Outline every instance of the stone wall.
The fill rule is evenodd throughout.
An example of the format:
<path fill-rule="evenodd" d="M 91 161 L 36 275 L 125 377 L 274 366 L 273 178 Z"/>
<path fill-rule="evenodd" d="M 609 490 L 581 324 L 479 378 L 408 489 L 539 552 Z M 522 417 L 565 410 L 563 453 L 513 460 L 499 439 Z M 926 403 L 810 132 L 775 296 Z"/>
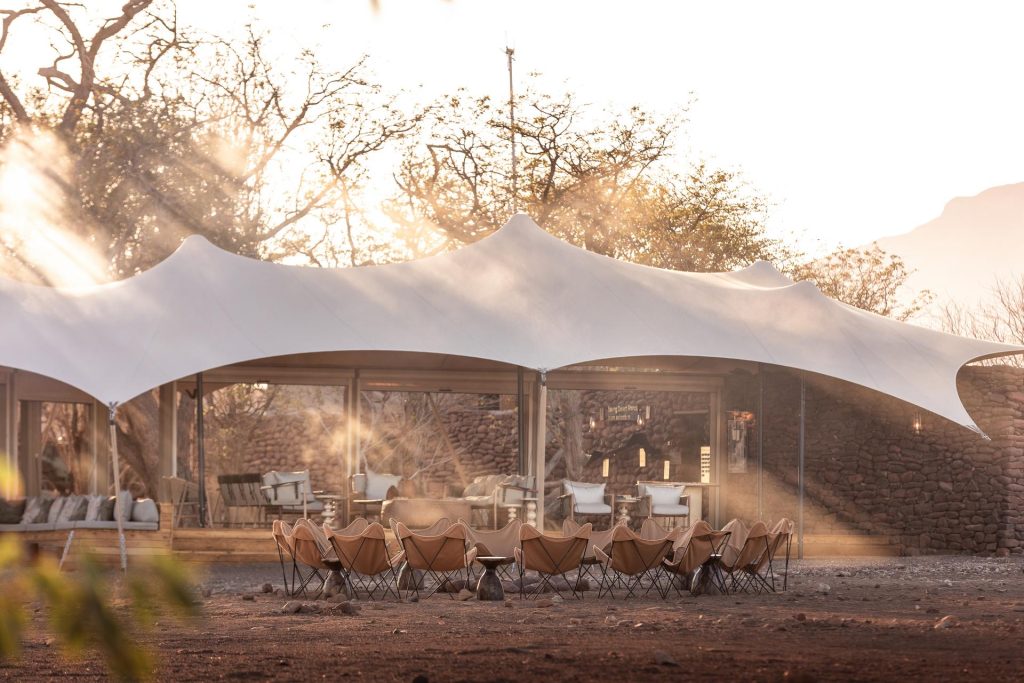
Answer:
<path fill-rule="evenodd" d="M 812 377 L 806 384 L 805 531 L 810 534 L 867 533 L 887 536 L 907 553 L 959 552 L 982 553 L 1024 553 L 1024 369 L 997 366 L 964 368 L 958 378 L 958 388 L 968 410 L 992 441 L 896 400 L 838 381 Z M 568 473 L 565 454 L 568 421 L 576 419 L 583 455 L 575 470 L 583 480 L 602 481 L 599 459 L 586 460 L 585 454 L 617 448 L 634 432 L 644 428 L 659 455 L 672 459 L 672 480 L 697 479 L 692 451 L 705 441 L 707 394 L 675 392 L 575 392 L 575 408 L 567 411 L 562 392 L 549 392 L 548 434 L 549 495 L 557 495 L 558 480 Z M 243 420 L 211 430 L 207 448 L 212 472 L 310 468 L 316 488 L 345 490 L 344 427 L 343 417 L 298 413 Z M 784 516 L 797 518 L 797 449 L 799 384 L 794 374 L 769 372 L 765 384 L 763 504 L 757 513 L 756 439 L 749 440 L 747 473 L 729 473 L 723 462 L 720 468 L 725 518 L 774 520 Z M 439 446 L 439 453 L 417 477 L 422 491 L 456 493 L 477 475 L 517 470 L 518 445 L 515 409 L 483 410 L 475 397 L 455 398 L 440 412 L 451 446 Z M 756 412 L 758 379 L 748 375 L 730 375 L 725 382 L 723 409 Z M 625 459 L 612 468 L 609 486 L 624 492 L 639 478 L 661 479 L 663 460 L 650 459 L 646 470 Z M 590 427 L 589 421 L 604 405 L 651 405 L 653 414 L 647 425 L 610 421 Z M 424 463 L 397 462 L 388 448 L 378 447 L 365 452 L 371 468 L 411 475 Z M 440 444 L 443 438 L 438 429 L 432 441 Z"/>
<path fill-rule="evenodd" d="M 228 423 L 212 425 L 207 432 L 208 471 L 212 478 L 218 473 L 309 469 L 316 490 L 347 491 L 345 452 L 345 416 L 311 412 L 267 414 L 258 418 L 236 417 Z M 476 476 L 501 472 L 514 473 L 518 467 L 518 441 L 516 412 L 512 410 L 482 410 L 474 407 L 475 401 L 467 399 L 464 405 L 454 405 L 440 413 L 451 447 L 450 451 L 439 430 L 427 437 L 438 449 L 437 456 L 426 463 L 395 457 L 387 439 L 369 447 L 363 452 L 370 469 L 412 477 L 419 470 L 415 480 L 421 490 L 436 493 L 445 491 L 457 493 Z"/>
<path fill-rule="evenodd" d="M 972 417 L 992 441 L 945 420 L 922 412 L 904 403 L 842 382 L 817 378 L 806 382 L 805 533 L 863 532 L 888 536 L 908 554 L 940 552 L 1020 553 L 1024 545 L 1024 371 L 1013 367 L 966 367 L 958 376 L 958 389 Z M 796 516 L 799 383 L 793 375 L 772 372 L 765 377 L 764 517 Z M 756 516 L 756 466 L 746 474 L 727 475 L 727 515 L 750 519 Z M 756 378 L 732 378 L 726 387 L 726 408 L 756 409 Z"/>

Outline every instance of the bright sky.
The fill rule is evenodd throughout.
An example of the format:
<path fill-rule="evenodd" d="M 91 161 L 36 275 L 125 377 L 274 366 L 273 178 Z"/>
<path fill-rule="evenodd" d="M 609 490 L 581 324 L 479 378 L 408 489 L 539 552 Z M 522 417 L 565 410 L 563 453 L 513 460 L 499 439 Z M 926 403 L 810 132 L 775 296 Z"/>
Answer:
<path fill-rule="evenodd" d="M 1024 2 L 705 2 L 622 0 L 380 0 L 377 13 L 369 0 L 178 0 L 179 23 L 226 36 L 253 20 L 270 33 L 273 49 L 283 56 L 312 48 L 326 65 L 345 68 L 366 52 L 377 78 L 387 90 L 409 89 L 423 102 L 462 86 L 500 98 L 507 97 L 506 41 L 516 49 L 518 81 L 531 72 L 542 72 L 540 87 L 556 93 L 569 88 L 594 107 L 624 110 L 633 104 L 666 113 L 694 98 L 682 153 L 742 172 L 747 181 L 774 203 L 769 224 L 775 234 L 796 236 L 811 253 L 842 243 L 855 246 L 885 235 L 903 233 L 938 215 L 949 199 L 1024 179 L 1024 91 L 1019 74 L 1024 63 Z M 38 43 L 3 57 L 40 65 L 31 53 Z M 121 3 L 102 0 L 89 8 L 112 13 Z M 381 173 L 381 195 L 391 192 L 391 173 Z"/>
<path fill-rule="evenodd" d="M 908 230 L 938 215 L 946 201 L 996 185 L 1024 181 L 1024 93 L 1019 75 L 1024 64 L 1024 4 L 1008 2 L 782 2 L 562 1 L 380 0 L 380 12 L 373 13 L 369 0 L 282 2 L 275 0 L 178 0 L 181 21 L 215 31 L 232 30 L 254 15 L 283 47 L 311 47 L 340 67 L 366 52 L 384 87 L 418 88 L 426 98 L 464 86 L 503 97 L 506 87 L 505 40 L 516 49 L 518 74 L 539 71 L 549 89 L 572 88 L 590 103 L 624 108 L 634 103 L 665 112 L 696 97 L 685 142 L 693 154 L 742 171 L 747 180 L 776 203 L 771 219 L 773 231 L 797 233 L 828 247 L 838 242 L 854 245 Z"/>

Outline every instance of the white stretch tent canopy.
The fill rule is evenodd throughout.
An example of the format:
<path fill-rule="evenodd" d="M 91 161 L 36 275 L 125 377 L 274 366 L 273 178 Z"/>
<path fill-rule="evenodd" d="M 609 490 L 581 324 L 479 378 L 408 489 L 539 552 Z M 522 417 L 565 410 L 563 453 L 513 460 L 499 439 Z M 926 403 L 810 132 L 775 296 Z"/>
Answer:
<path fill-rule="evenodd" d="M 583 362 L 631 356 L 704 356 L 760 362 L 828 375 L 888 394 L 978 431 L 958 397 L 955 379 L 960 367 L 971 360 L 1024 351 L 1019 347 L 958 337 L 880 317 L 828 299 L 809 282 L 794 283 L 764 261 L 733 273 L 698 274 L 656 269 L 596 255 L 550 236 L 525 215 L 517 215 L 493 235 L 453 252 L 402 264 L 340 269 L 320 269 L 261 262 L 222 251 L 201 237 L 189 237 L 175 253 L 154 268 L 120 282 L 73 292 L 0 280 L 0 316 L 9 331 L 0 338 L 0 364 L 49 376 L 81 389 L 108 404 L 118 404 L 159 385 L 209 369 L 252 359 L 311 352 L 358 350 L 424 352 L 483 358 L 544 371 Z"/>

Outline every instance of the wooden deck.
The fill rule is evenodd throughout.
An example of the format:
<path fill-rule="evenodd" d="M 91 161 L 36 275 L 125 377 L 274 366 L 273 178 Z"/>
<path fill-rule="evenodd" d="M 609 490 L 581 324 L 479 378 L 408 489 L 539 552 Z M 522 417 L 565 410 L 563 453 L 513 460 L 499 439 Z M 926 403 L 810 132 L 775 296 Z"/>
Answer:
<path fill-rule="evenodd" d="M 270 528 L 181 528 L 170 531 L 170 519 L 162 515 L 160 531 L 126 531 L 126 548 L 130 564 L 133 558 L 171 554 L 187 563 L 252 563 L 277 562 L 279 558 Z M 887 537 L 861 534 L 806 535 L 804 540 L 805 558 L 841 557 L 893 557 L 899 555 L 899 546 Z M 67 566 L 73 566 L 86 552 L 106 563 L 116 564 L 119 557 L 117 533 L 110 530 L 76 530 L 68 555 Z M 63 552 L 68 538 L 68 531 L 53 531 L 34 534 L 25 540 L 38 545 L 40 552 L 59 558 Z M 797 550 L 797 542 L 794 537 L 792 551 L 795 557 Z"/>
<path fill-rule="evenodd" d="M 269 528 L 257 529 L 248 528 L 240 529 L 204 529 L 175 529 L 171 545 L 171 550 L 175 556 L 187 562 L 208 563 L 229 563 L 278 562 L 278 555 L 276 546 Z"/>

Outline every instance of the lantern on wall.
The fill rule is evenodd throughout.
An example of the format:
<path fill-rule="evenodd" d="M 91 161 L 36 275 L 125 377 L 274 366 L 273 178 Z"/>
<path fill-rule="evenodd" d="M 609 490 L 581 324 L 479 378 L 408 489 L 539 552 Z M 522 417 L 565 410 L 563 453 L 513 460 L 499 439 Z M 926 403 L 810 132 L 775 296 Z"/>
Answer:
<path fill-rule="evenodd" d="M 605 457 L 602 462 L 602 477 L 606 478 L 609 477 L 610 471 L 610 458 Z"/>
<path fill-rule="evenodd" d="M 669 459 L 665 459 L 663 463 L 663 479 L 666 481 L 670 479 L 670 474 L 671 464 Z"/>
<path fill-rule="evenodd" d="M 645 448 L 640 447 L 639 452 L 639 467 L 644 469 L 647 465 L 647 454 Z"/>
<path fill-rule="evenodd" d="M 923 427 L 922 416 L 919 412 L 915 414 L 912 426 L 915 434 L 921 434 Z"/>

